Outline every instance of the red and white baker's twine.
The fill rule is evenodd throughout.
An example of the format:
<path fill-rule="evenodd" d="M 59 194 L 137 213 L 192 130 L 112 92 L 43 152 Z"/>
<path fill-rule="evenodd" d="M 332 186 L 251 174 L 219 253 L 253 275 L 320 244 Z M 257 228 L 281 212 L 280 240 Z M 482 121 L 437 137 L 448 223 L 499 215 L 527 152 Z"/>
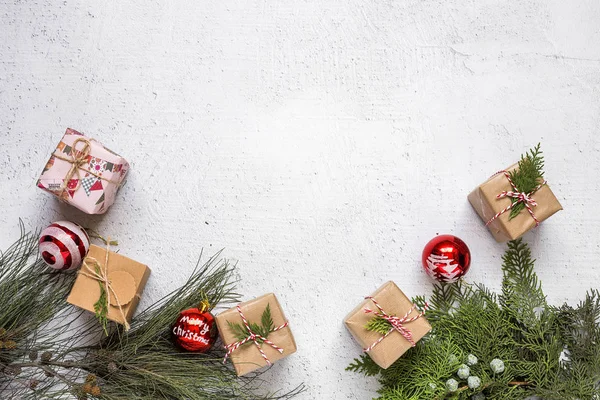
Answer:
<path fill-rule="evenodd" d="M 253 332 L 250 326 L 239 305 L 236 307 L 245 326 L 250 335 L 242 340 L 224 346 L 227 352 L 224 358 L 223 363 L 225 363 L 228 357 L 236 350 L 240 347 L 248 342 L 252 341 L 254 343 L 268 366 L 272 364 L 262 349 L 260 343 L 258 342 L 259 338 L 264 343 L 269 345 L 280 353 L 283 353 L 283 349 L 279 347 L 272 342 L 267 339 L 267 338 Z M 290 321 L 286 321 L 285 323 L 271 330 L 270 332 L 274 332 L 282 329 L 288 326 L 289 322 Z"/>
<path fill-rule="evenodd" d="M 531 207 L 537 206 L 537 202 L 530 197 L 543 186 L 548 182 L 546 180 L 541 183 L 529 193 L 519 192 L 511 178 L 507 170 L 502 170 L 493 175 L 504 174 L 508 180 L 514 191 L 503 191 L 495 197 L 498 199 L 506 197 L 517 199 L 517 200 L 495 215 L 486 223 L 486 227 L 503 214 L 512 209 L 516 204 L 523 203 L 536 223 L 536 227 L 539 226 L 540 222 L 536 217 Z"/>
<path fill-rule="evenodd" d="M 411 318 L 408 318 L 412 311 L 416 308 L 416 304 L 412 306 L 402 318 L 387 314 L 373 297 L 368 296 L 364 299 L 370 299 L 380 311 L 378 312 L 365 307 L 364 312 L 367 313 L 372 313 L 376 316 L 384 319 L 389 322 L 392 326 L 388 332 L 367 348 L 363 348 L 364 352 L 368 352 L 371 350 L 394 331 L 398 331 L 403 337 L 411 343 L 413 347 L 416 345 L 412 337 L 412 332 L 403 325 L 403 324 L 412 322 L 422 317 L 428 308 L 428 303 L 425 303 L 424 309 L 417 315 Z"/>

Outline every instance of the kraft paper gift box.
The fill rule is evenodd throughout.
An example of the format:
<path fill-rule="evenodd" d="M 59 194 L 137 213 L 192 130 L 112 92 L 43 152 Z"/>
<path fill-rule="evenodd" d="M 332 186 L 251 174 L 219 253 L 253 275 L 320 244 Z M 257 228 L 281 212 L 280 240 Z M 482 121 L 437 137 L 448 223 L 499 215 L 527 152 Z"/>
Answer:
<path fill-rule="evenodd" d="M 497 242 L 502 242 L 517 239 L 538 224 L 526 208 L 522 209 L 518 215 L 510 219 L 510 210 L 492 220 L 495 215 L 511 205 L 512 201 L 510 197 L 496 198 L 501 192 L 515 191 L 504 173 L 497 173 L 479 186 L 468 195 L 468 200 L 482 220 L 486 223 L 491 220 L 488 227 Z M 563 208 L 547 184 L 545 184 L 530 196 L 537 204 L 531 208 L 537 220 L 542 222 Z M 505 170 L 509 172 L 518 168 L 518 162 Z"/>
<path fill-rule="evenodd" d="M 148 266 L 117 253 L 109 251 L 108 266 L 105 266 L 107 248 L 91 245 L 88 253 L 80 270 L 66 302 L 91 312 L 95 314 L 94 305 L 99 299 L 101 294 L 100 281 L 94 272 L 96 268 L 96 262 L 99 269 L 105 271 L 110 284 L 109 293 L 109 301 L 107 319 L 127 326 L 131 319 L 139 302 L 140 298 L 151 272 Z"/>
<path fill-rule="evenodd" d="M 113 204 L 118 190 L 124 179 L 129 168 L 129 164 L 124 158 L 108 149 L 96 140 L 87 137 L 69 127 L 48 161 L 37 182 L 38 187 L 56 196 L 63 201 L 74 206 L 84 212 L 90 214 L 102 214 Z"/>
<path fill-rule="evenodd" d="M 231 360 L 238 376 L 242 376 L 265 366 L 269 365 L 261 353 L 261 349 L 271 364 L 296 352 L 297 348 L 291 329 L 287 324 L 287 320 L 277 299 L 273 293 L 269 293 L 255 299 L 238 304 L 249 325 L 256 324 L 261 325 L 261 319 L 268 304 L 273 322 L 273 327 L 278 328 L 285 325 L 287 326 L 270 332 L 267 337 L 269 341 L 282 350 L 282 352 L 277 351 L 274 347 L 264 342 L 258 346 L 251 339 L 238 347 L 234 346 L 241 340 L 230 327 L 229 323 L 237 324 L 244 327 L 243 321 L 238 309 L 234 307 L 219 314 L 215 318 L 221 340 L 227 349 L 235 347 L 228 356 Z"/>
<path fill-rule="evenodd" d="M 347 328 L 363 349 L 372 348 L 366 352 L 378 366 L 384 369 L 388 368 L 414 345 L 395 329 L 375 345 L 384 335 L 378 332 L 367 330 L 366 327 L 370 320 L 376 316 L 372 312 L 366 313 L 365 309 L 380 312 L 373 300 L 367 298 L 348 314 L 344 321 Z M 406 319 L 417 318 L 413 321 L 402 323 L 403 327 L 411 332 L 413 343 L 417 342 L 432 329 L 428 322 L 413 305 L 409 298 L 402 292 L 394 282 L 389 281 L 378 289 L 370 296 L 376 301 L 386 314 L 402 318 L 411 310 Z"/>

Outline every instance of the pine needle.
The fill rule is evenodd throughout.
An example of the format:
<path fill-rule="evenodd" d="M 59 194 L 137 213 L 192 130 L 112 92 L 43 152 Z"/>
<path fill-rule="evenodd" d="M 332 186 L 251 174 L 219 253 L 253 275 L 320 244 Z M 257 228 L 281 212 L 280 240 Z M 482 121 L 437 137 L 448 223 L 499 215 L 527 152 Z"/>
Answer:
<path fill-rule="evenodd" d="M 215 400 L 242 399 L 288 399 L 303 391 L 302 385 L 288 392 L 265 393 L 261 388 L 263 383 L 259 374 L 246 378 L 238 378 L 231 367 L 222 363 L 225 352 L 221 346 L 215 346 L 205 354 L 187 352 L 176 349 L 171 338 L 171 327 L 182 310 L 195 306 L 207 298 L 212 305 L 239 302 L 239 296 L 235 293 L 233 275 L 234 267 L 220 257 L 220 252 L 203 264 L 199 263 L 185 284 L 135 316 L 128 333 L 119 325 L 112 325 L 105 338 L 95 319 L 67 304 L 65 300 L 76 274 L 52 273 L 37 256 L 37 233 L 25 233 L 21 223 L 22 237 L 0 256 L 0 398 L 13 399 L 53 399 L 92 398 L 110 400 L 164 399 Z M 263 322 L 269 322 L 271 316 L 265 316 Z"/>

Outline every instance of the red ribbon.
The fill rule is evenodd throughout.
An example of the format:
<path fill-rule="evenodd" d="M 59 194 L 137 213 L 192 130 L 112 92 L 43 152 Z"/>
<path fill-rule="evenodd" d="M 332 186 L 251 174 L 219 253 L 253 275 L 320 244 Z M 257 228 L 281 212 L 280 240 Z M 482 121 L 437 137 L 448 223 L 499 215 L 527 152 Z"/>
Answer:
<path fill-rule="evenodd" d="M 227 352 L 224 358 L 223 363 L 225 363 L 228 357 L 236 350 L 241 346 L 249 342 L 253 342 L 255 344 L 264 360 L 269 367 L 272 364 L 262 349 L 260 343 L 257 341 L 260 340 L 268 345 L 269 345 L 280 353 L 283 353 L 284 350 L 276 345 L 265 337 L 253 332 L 247 320 L 242 311 L 240 306 L 238 304 L 237 309 L 239 313 L 244 325 L 249 333 L 249 336 L 241 340 L 224 346 Z M 288 326 L 289 322 L 287 320 L 284 324 L 274 328 L 269 332 L 274 332 L 284 328 Z"/>
<path fill-rule="evenodd" d="M 411 343 L 414 348 L 416 344 L 413 339 L 411 331 L 404 326 L 404 324 L 415 321 L 423 316 L 428 308 L 428 304 L 426 302 L 423 310 L 418 315 L 411 318 L 407 318 L 417 306 L 413 304 L 412 306 L 402 318 L 387 314 L 374 298 L 370 296 L 364 298 L 366 299 L 370 299 L 380 311 L 378 312 L 365 307 L 364 312 L 367 313 L 372 313 L 376 316 L 388 321 L 392 326 L 389 331 L 368 347 L 363 349 L 364 352 L 368 352 L 371 350 L 394 331 L 398 331 L 405 339 Z"/>
<path fill-rule="evenodd" d="M 494 176 L 503 173 L 512 187 L 514 191 L 503 191 L 495 197 L 498 199 L 506 197 L 518 200 L 512 203 L 504 209 L 493 216 L 486 224 L 486 227 L 503 214 L 512 209 L 516 205 L 523 202 L 529 213 L 536 223 L 536 227 L 539 226 L 540 222 L 536 217 L 531 207 L 537 206 L 537 202 L 533 199 L 529 197 L 539 190 L 542 186 L 546 185 L 547 181 L 541 183 L 529 193 L 519 192 L 517 188 L 512 180 L 508 171 L 502 170 L 493 175 Z"/>

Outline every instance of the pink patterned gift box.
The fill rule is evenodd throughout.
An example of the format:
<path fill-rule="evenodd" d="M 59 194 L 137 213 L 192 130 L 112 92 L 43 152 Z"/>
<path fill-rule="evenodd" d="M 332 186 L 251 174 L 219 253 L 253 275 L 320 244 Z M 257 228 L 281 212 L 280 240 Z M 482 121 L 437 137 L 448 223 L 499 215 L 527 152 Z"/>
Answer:
<path fill-rule="evenodd" d="M 56 196 L 63 201 L 74 206 L 88 214 L 103 214 L 115 200 L 116 194 L 124 179 L 129 168 L 129 164 L 124 158 L 108 149 L 98 142 L 68 127 L 65 134 L 47 163 L 37 183 L 38 187 Z"/>

